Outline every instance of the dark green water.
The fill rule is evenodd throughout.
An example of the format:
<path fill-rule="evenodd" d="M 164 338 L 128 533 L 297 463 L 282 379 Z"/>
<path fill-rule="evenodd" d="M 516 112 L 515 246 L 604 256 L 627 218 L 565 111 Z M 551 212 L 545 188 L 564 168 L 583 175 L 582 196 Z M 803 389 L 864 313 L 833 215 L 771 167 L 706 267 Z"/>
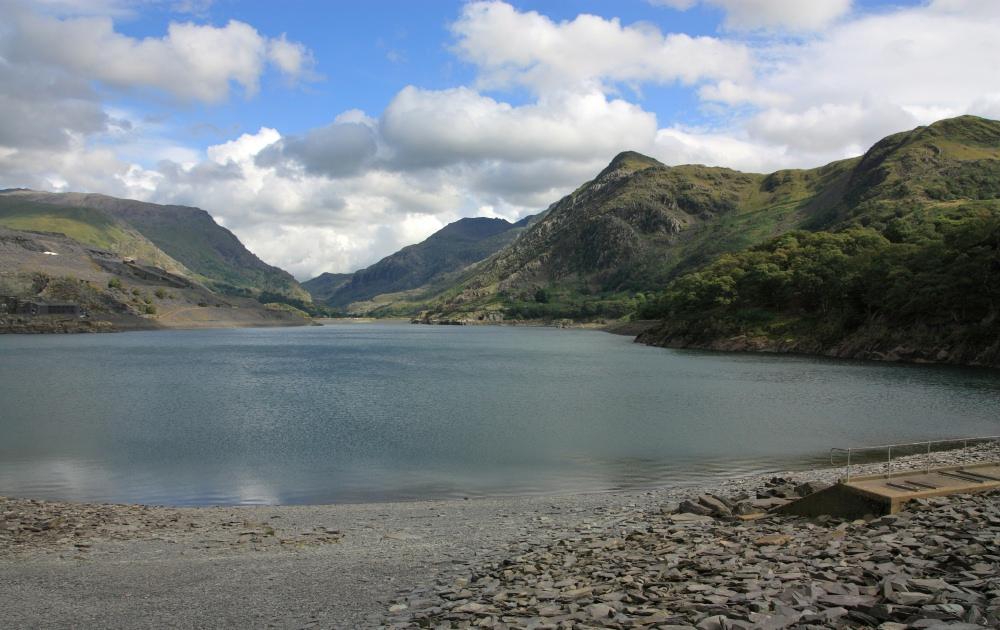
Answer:
<path fill-rule="evenodd" d="M 344 324 L 316 328 L 149 332 L 112 335 L 0 336 L 0 495 L 60 499 L 178 504 L 319 503 L 629 489 L 709 480 L 739 474 L 813 465 L 824 460 L 829 447 L 1000 432 L 1000 373 L 993 371 L 848 362 L 806 358 L 672 351 L 633 344 L 630 338 L 589 331 L 524 328 Z"/>

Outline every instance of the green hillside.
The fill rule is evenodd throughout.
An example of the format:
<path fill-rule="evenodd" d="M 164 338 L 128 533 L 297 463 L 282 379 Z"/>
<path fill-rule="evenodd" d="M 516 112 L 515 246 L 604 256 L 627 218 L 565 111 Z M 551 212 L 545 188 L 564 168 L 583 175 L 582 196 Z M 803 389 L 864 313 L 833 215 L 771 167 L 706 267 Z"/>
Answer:
<path fill-rule="evenodd" d="M 815 221 L 819 209 L 840 201 L 857 160 L 843 160 L 818 169 L 781 171 L 767 176 L 697 165 L 668 167 L 648 157 L 629 151 L 618 156 L 595 178 L 549 208 L 546 215 L 509 246 L 473 270 L 427 305 L 425 320 L 532 319 L 621 317 L 635 310 L 637 295 L 661 288 L 678 274 L 706 263 L 719 253 L 738 250 Z"/>
<path fill-rule="evenodd" d="M 18 230 L 61 233 L 81 243 L 118 254 L 142 259 L 171 272 L 184 274 L 189 273 L 184 266 L 163 252 L 135 229 L 98 210 L 89 208 L 61 206 L 30 201 L 14 196 L 0 194 L 0 226 Z"/>
<path fill-rule="evenodd" d="M 301 283 L 303 289 L 309 292 L 314 302 L 320 304 L 326 304 L 335 293 L 339 289 L 349 282 L 353 274 L 349 273 L 333 273 L 325 272 L 316 277 Z"/>
<path fill-rule="evenodd" d="M 185 268 L 197 279 L 217 291 L 235 295 L 255 296 L 265 293 L 276 294 L 300 302 L 310 302 L 312 297 L 286 272 L 263 262 L 252 253 L 228 230 L 218 225 L 208 213 L 201 209 L 183 206 L 168 206 L 115 198 L 97 194 L 63 193 L 59 194 L 22 190 L 0 191 L 0 207 L 20 208 L 11 223 L 3 223 L 13 228 L 62 232 L 85 243 L 153 261 L 154 252 L 150 250 L 131 250 L 115 244 L 122 240 L 120 231 L 139 236 L 180 267 Z"/>
<path fill-rule="evenodd" d="M 865 154 L 852 173 L 841 202 L 820 209 L 810 226 L 821 231 L 790 233 L 738 253 L 719 257 L 703 268 L 675 279 L 639 308 L 639 317 L 662 319 L 664 324 L 640 337 L 642 341 L 662 345 L 805 352 L 847 356 L 1000 366 L 1000 122 L 965 116 L 885 138 Z"/>

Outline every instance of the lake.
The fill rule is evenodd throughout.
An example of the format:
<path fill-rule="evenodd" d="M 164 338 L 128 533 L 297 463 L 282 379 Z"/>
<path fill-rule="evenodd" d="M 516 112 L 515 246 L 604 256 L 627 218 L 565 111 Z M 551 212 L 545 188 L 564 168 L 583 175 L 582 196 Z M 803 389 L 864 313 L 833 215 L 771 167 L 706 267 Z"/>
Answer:
<path fill-rule="evenodd" d="M 465 327 L 346 323 L 320 327 L 140 332 L 122 334 L 0 337 L 0 495 L 83 501 L 139 502 L 176 505 L 332 503 L 639 489 L 822 464 L 830 447 L 1000 433 L 1000 373 L 986 370 L 854 362 L 812 358 L 666 350 L 634 344 L 630 338 L 593 331 L 519 327 Z"/>

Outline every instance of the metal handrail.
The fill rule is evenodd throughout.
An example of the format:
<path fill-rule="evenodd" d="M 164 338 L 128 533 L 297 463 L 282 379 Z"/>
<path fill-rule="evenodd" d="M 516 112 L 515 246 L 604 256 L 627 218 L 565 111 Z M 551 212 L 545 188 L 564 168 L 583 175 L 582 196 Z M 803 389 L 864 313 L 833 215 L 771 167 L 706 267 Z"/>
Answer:
<path fill-rule="evenodd" d="M 886 478 L 892 474 L 892 449 L 901 447 L 926 445 L 928 457 L 931 452 L 931 446 L 935 444 L 962 443 L 962 448 L 967 448 L 970 442 L 1000 441 L 1000 436 L 979 436 L 977 437 L 968 437 L 933 440 L 872 446 L 843 448 L 835 447 L 830 449 L 830 463 L 833 467 L 835 453 L 846 453 L 846 477 L 845 481 L 849 482 L 851 477 L 851 462 L 852 454 L 860 451 L 887 450 L 887 465 Z M 930 463 L 928 459 L 926 470 L 930 471 Z"/>

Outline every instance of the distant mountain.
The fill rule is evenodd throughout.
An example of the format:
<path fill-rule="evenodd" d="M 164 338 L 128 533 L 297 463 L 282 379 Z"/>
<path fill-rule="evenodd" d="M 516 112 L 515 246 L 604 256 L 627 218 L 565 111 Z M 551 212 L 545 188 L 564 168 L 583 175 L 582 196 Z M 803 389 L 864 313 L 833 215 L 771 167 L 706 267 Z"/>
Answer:
<path fill-rule="evenodd" d="M 324 274 L 307 282 L 302 285 L 312 292 L 314 299 L 330 306 L 343 308 L 356 305 L 349 310 L 360 312 L 379 310 L 384 311 L 397 302 L 404 302 L 414 296 L 398 294 L 419 289 L 431 290 L 467 267 L 488 257 L 513 241 L 531 221 L 530 217 L 513 224 L 502 218 L 462 218 L 446 226 L 420 243 L 406 247 L 369 267 L 350 274 Z"/>
<path fill-rule="evenodd" d="M 313 301 L 317 303 L 326 304 L 338 289 L 342 287 L 350 281 L 353 275 L 350 273 L 332 273 L 326 272 L 316 277 L 301 283 L 301 285 L 312 297 Z"/>
<path fill-rule="evenodd" d="M 309 302 L 312 298 L 287 272 L 265 263 L 252 253 L 228 230 L 218 225 L 208 213 L 198 208 L 184 206 L 162 205 L 116 198 L 98 194 L 40 192 L 23 189 L 0 190 L 0 225 L 15 229 L 60 232 L 84 244 L 135 257 L 179 273 L 187 273 L 213 290 L 233 295 L 258 296 L 263 293 L 286 297 L 294 301 Z"/>

